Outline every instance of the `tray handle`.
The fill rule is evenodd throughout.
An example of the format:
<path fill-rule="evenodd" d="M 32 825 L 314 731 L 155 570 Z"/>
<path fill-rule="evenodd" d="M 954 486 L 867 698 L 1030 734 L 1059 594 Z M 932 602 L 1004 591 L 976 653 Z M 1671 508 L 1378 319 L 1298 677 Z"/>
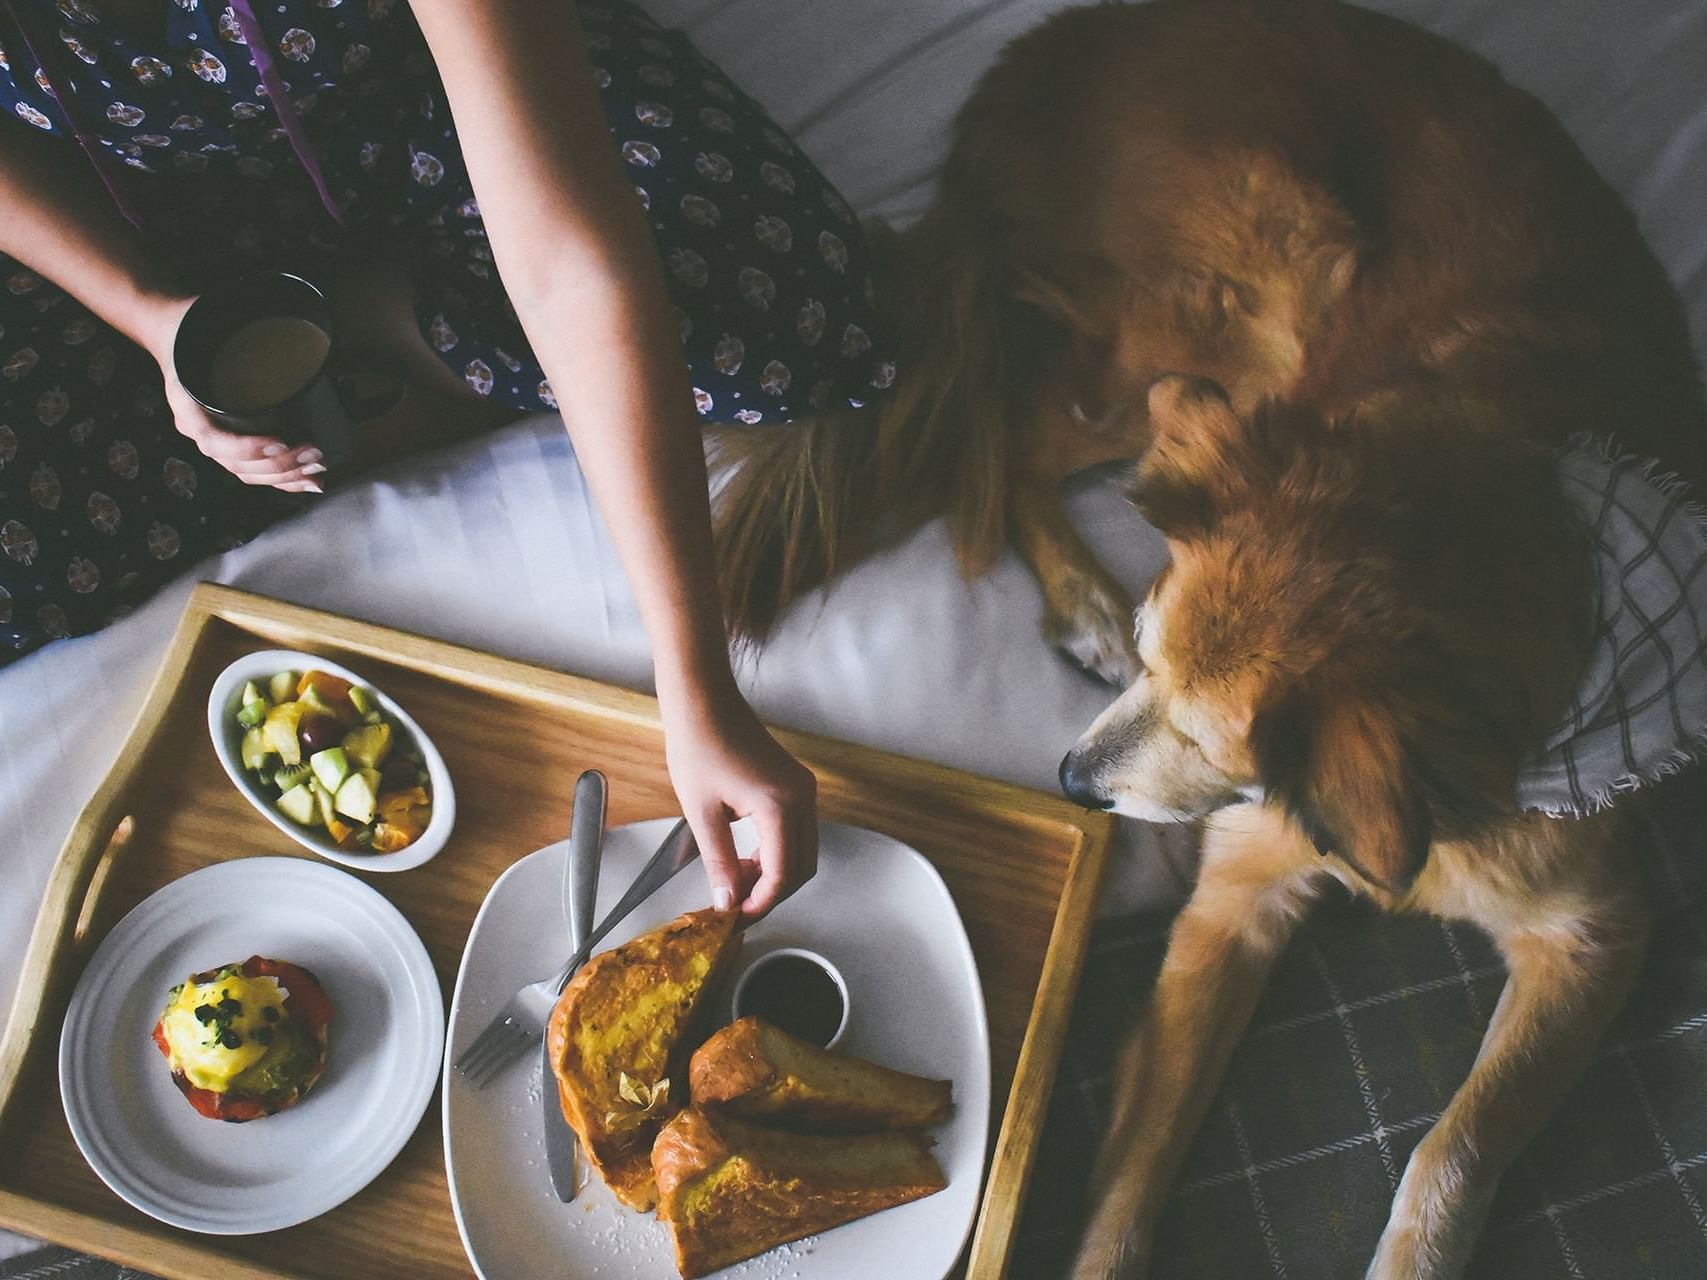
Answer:
<path fill-rule="evenodd" d="M 176 688 L 202 647 L 200 640 L 207 609 L 198 592 L 185 611 L 162 664 L 126 738 L 119 761 L 76 820 L 52 869 L 21 967 L 10 1013 L 0 1034 L 0 1151 L 6 1150 L 5 1136 L 23 1076 L 51 1017 L 56 1017 L 64 1005 L 64 993 L 94 942 L 102 898 L 120 854 L 135 830 L 130 787 L 142 761 L 162 736 L 166 713 Z"/>
<path fill-rule="evenodd" d="M 93 946 L 102 897 L 120 852 L 134 833 L 135 821 L 128 812 L 104 812 L 92 803 L 78 819 L 52 872 L 20 972 L 12 1012 L 0 1041 L 0 1135 L 4 1135 L 9 1108 L 47 1011 L 59 1007 L 59 992 L 71 970 L 79 970 Z M 128 804 L 112 804 L 112 810 L 126 810 Z"/>
<path fill-rule="evenodd" d="M 119 854 L 132 837 L 135 827 L 135 816 L 127 814 L 120 818 L 105 841 L 101 843 L 101 853 L 95 861 L 82 895 L 82 904 L 72 930 L 71 943 L 80 967 L 92 949 L 95 940 L 92 935 L 95 924 L 99 920 L 102 897 Z"/>

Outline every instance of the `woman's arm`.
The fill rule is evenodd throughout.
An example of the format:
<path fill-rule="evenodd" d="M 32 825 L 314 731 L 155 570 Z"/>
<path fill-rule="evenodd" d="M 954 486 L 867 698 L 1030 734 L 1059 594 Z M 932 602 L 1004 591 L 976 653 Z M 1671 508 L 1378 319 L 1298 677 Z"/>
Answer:
<path fill-rule="evenodd" d="M 653 650 L 672 781 L 702 850 L 717 902 L 726 891 L 753 917 L 763 914 L 812 874 L 817 854 L 813 778 L 767 734 L 735 686 L 715 586 L 705 463 L 674 311 L 641 206 L 612 145 L 572 7 L 566 0 L 412 0 L 445 85 L 466 162 L 505 287 L 560 403 L 567 427 L 631 582 Z M 749 814 L 759 826 L 762 876 L 748 895 L 727 824 Z"/>
<path fill-rule="evenodd" d="M 130 340 L 150 350 L 177 301 L 168 278 L 145 259 L 136 232 L 122 219 L 81 153 L 15 123 L 0 122 L 0 252 L 18 259 L 74 296 Z"/>
<path fill-rule="evenodd" d="M 194 298 L 174 289 L 168 275 L 147 259 L 136 231 L 123 221 L 82 155 L 15 122 L 0 121 L 0 250 L 48 278 L 150 354 L 161 367 L 176 426 L 209 457 L 249 483 L 275 485 L 295 489 L 320 487 L 310 477 L 325 468 L 276 440 L 235 434 L 218 429 L 179 385 L 173 371 L 171 347 L 179 320 Z"/>

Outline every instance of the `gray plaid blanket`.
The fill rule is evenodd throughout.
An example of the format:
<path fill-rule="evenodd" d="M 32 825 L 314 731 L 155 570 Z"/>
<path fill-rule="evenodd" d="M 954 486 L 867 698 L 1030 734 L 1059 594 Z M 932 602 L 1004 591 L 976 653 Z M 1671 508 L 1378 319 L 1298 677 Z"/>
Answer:
<path fill-rule="evenodd" d="M 1351 899 L 1319 907 L 1281 960 L 1197 1140 L 1161 1225 L 1151 1280 L 1361 1280 L 1406 1160 L 1469 1070 L 1505 977 L 1496 953 L 1478 930 L 1425 919 L 1387 916 Z M 1580 1084 L 1504 1180 L 1468 1275 L 1469 1280 L 1707 1280 L 1707 773 L 1696 770 L 1631 796 L 1641 818 L 1639 856 L 1657 912 L 1653 948 L 1633 995 Z M 1108 922 L 1093 941 L 1021 1228 L 1012 1280 L 1045 1280 L 1064 1275 L 1084 1217 L 1088 1164 L 1108 1114 L 1107 1077 L 1120 1034 L 1159 968 L 1170 919 L 1155 917 Z"/>
<path fill-rule="evenodd" d="M 153 1280 L 145 1274 L 126 1267 L 78 1254 L 66 1249 L 54 1247 L 29 1253 L 0 1264 L 0 1280 Z"/>
<path fill-rule="evenodd" d="M 1654 463 L 1618 454 L 1608 441 L 1583 440 L 1561 457 L 1560 480 L 1593 542 L 1599 606 L 1588 664 L 1571 713 L 1548 735 L 1540 755 L 1519 774 L 1518 791 L 1522 807 L 1561 816 L 1580 816 L 1611 803 L 1615 797 L 1689 764 L 1707 737 L 1707 516 L 1675 480 L 1658 475 Z"/>

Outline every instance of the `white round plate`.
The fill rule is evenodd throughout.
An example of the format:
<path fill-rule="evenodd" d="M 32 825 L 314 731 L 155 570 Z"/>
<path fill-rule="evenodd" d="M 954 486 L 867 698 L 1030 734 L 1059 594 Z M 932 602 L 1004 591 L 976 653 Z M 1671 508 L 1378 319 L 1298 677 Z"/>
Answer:
<path fill-rule="evenodd" d="M 736 973 L 758 956 L 785 946 L 807 946 L 833 961 L 850 991 L 850 1019 L 839 1049 L 905 1071 L 954 1081 L 954 1113 L 932 1133 L 948 1186 L 938 1193 L 777 1249 L 716 1274 L 751 1280 L 791 1277 L 809 1280 L 940 1280 L 955 1264 L 973 1224 L 981 1190 L 990 1107 L 989 1040 L 981 986 L 960 916 L 937 871 L 915 850 L 876 832 L 825 822 L 817 876 L 746 934 Z M 603 1280 L 672 1280 L 676 1275 L 667 1230 L 655 1217 L 622 1207 L 595 1174 L 573 1203 L 559 1203 L 550 1186 L 541 1131 L 543 1076 L 537 1048 L 482 1091 L 448 1069 L 515 989 L 560 967 L 568 952 L 562 888 L 567 841 L 523 857 L 493 885 L 472 928 L 453 997 L 443 1096 L 447 1170 L 457 1221 L 468 1256 L 482 1280 L 535 1280 L 544 1275 L 598 1276 Z M 596 920 L 613 906 L 673 824 L 667 819 L 612 829 L 606 836 Z M 708 904 L 707 880 L 697 862 L 678 874 L 607 937 L 600 951 Z M 736 827 L 739 848 L 749 852 L 753 841 L 743 822 Z"/>
<path fill-rule="evenodd" d="M 215 752 L 232 782 L 272 824 L 302 846 L 331 861 L 362 871 L 397 872 L 417 868 L 442 851 L 455 822 L 455 794 L 447 767 L 432 740 L 401 706 L 361 675 L 316 654 L 288 650 L 266 650 L 249 653 L 234 661 L 216 678 L 209 692 L 208 725 Z M 241 766 L 240 745 L 245 732 L 236 720 L 244 684 L 252 679 L 259 685 L 279 671 L 317 669 L 372 690 L 385 716 L 412 738 L 428 772 L 432 790 L 433 816 L 420 838 L 395 853 L 379 854 L 340 848 L 322 828 L 299 825 L 284 815 Z"/>
<path fill-rule="evenodd" d="M 61 1031 L 59 1084 L 71 1133 L 93 1169 L 112 1190 L 136 1208 L 176 1227 L 213 1234 L 262 1233 L 311 1219 L 353 1196 L 389 1165 L 419 1124 L 438 1080 L 445 1030 L 442 994 L 426 949 L 406 919 L 377 891 L 345 872 L 302 858 L 266 857 L 233 860 L 199 869 L 156 891 L 125 916 L 100 944 L 77 984 Z M 150 1034 L 173 986 L 193 974 L 255 954 L 298 963 L 317 975 L 334 1005 L 326 1072 L 306 1097 L 285 1112 L 243 1124 L 222 1123 L 195 1113 L 176 1086 Z"/>

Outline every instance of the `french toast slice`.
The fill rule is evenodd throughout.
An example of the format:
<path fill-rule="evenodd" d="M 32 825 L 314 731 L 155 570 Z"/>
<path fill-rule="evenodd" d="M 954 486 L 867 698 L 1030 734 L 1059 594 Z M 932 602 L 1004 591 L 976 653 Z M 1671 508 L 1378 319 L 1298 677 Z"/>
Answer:
<path fill-rule="evenodd" d="M 718 1031 L 694 1052 L 689 1065 L 689 1092 L 693 1104 L 707 1111 L 756 1123 L 810 1133 L 851 1133 L 930 1126 L 945 1120 L 951 1108 L 952 1083 L 897 1071 L 854 1056 L 821 1048 L 754 1016 L 746 1016 Z"/>
<path fill-rule="evenodd" d="M 684 1280 L 693 1280 L 768 1249 L 937 1192 L 948 1185 L 924 1135 L 903 1131 L 837 1136 L 802 1135 L 757 1127 L 726 1116 L 711 1116 L 695 1106 L 677 1114 L 659 1133 L 651 1154 L 658 1192 L 658 1216 L 670 1227 L 678 1270 Z"/>
<path fill-rule="evenodd" d="M 638 1210 L 650 1209 L 657 1198 L 649 1154 L 659 1128 L 686 1103 L 685 1065 L 708 993 L 715 989 L 739 946 L 736 910 L 691 912 L 589 960 L 565 988 L 548 1021 L 546 1041 L 563 1111 L 594 1167 L 622 1202 Z"/>

